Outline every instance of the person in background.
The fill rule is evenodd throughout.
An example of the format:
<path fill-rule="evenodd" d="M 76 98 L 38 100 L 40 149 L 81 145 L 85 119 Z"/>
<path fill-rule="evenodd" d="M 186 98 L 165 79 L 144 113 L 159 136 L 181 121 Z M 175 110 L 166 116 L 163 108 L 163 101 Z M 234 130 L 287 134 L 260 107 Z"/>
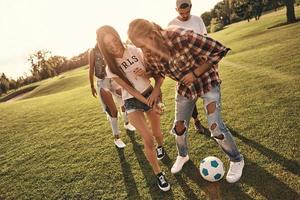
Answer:
<path fill-rule="evenodd" d="M 102 106 L 104 112 L 106 112 L 108 120 L 109 120 L 114 138 L 115 145 L 119 148 L 123 148 L 127 145 L 123 142 L 120 137 L 120 133 L 118 125 L 118 110 L 116 106 L 115 101 L 121 106 L 122 114 L 124 121 L 124 126 L 126 130 L 134 131 L 135 129 L 128 121 L 123 104 L 121 97 L 121 88 L 111 79 L 106 76 L 106 70 L 105 72 L 106 64 L 103 58 L 97 45 L 95 47 L 89 50 L 88 54 L 89 68 L 89 77 L 92 95 L 96 98 L 98 92 L 100 102 Z M 97 91 L 94 85 L 94 75 L 96 77 Z"/>
<path fill-rule="evenodd" d="M 198 33 L 202 35 L 207 35 L 207 32 L 206 27 L 201 17 L 199 17 L 195 15 L 191 15 L 191 11 L 192 5 L 191 0 L 176 0 L 176 10 L 178 14 L 178 16 L 169 22 L 168 26 L 170 27 L 172 26 L 176 26 L 192 30 L 197 33 Z M 194 124 L 196 129 L 198 133 L 200 133 L 204 134 L 205 130 L 200 121 L 198 117 L 198 113 L 197 106 L 195 103 L 195 106 L 193 110 L 192 117 L 194 120 Z"/>

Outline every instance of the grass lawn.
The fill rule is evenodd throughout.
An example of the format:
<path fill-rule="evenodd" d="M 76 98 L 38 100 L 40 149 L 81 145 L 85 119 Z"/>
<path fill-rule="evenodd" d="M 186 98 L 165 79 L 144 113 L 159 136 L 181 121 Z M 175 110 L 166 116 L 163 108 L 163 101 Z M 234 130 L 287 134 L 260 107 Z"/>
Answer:
<path fill-rule="evenodd" d="M 161 122 L 165 138 L 166 157 L 162 160 L 161 165 L 171 185 L 171 191 L 164 193 L 158 189 L 154 176 L 144 154 L 142 141 L 138 133 L 126 132 L 120 119 L 122 138 L 127 145 L 124 150 L 118 150 L 113 143 L 113 139 L 109 125 L 97 99 L 93 98 L 90 92 L 87 66 L 66 73 L 43 82 L 22 100 L 0 104 L 0 199 L 230 199 L 300 199 L 300 160 L 299 137 L 300 117 L 300 23 L 269 29 L 268 28 L 285 21 L 285 9 L 262 16 L 259 21 L 243 22 L 231 25 L 224 30 L 210 35 L 233 49 L 220 64 L 219 68 L 222 79 L 222 116 L 235 138 L 237 145 L 245 157 L 246 164 L 242 179 L 234 184 L 227 183 L 224 179 L 216 183 L 209 183 L 202 179 L 198 170 L 200 162 L 204 157 L 211 155 L 219 157 L 224 163 L 227 171 L 229 163 L 225 155 L 210 137 L 198 134 L 191 126 L 189 138 L 190 160 L 185 166 L 182 172 L 176 175 L 171 174 L 170 169 L 177 155 L 174 138 L 169 132 L 174 118 L 174 90 L 175 82 L 167 78 L 162 88 L 166 110 Z M 204 112 L 200 110 L 201 119 L 207 127 Z M 299 5 L 296 9 L 296 16 L 300 15 Z M 198 100 L 198 107 L 201 108 L 202 102 Z"/>

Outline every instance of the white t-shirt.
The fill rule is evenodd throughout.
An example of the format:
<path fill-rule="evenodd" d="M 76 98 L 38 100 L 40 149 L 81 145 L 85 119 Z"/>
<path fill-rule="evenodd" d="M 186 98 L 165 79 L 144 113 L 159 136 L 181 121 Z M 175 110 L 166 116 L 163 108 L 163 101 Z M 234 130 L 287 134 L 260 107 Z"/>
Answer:
<path fill-rule="evenodd" d="M 196 15 L 192 15 L 189 17 L 191 18 L 186 21 L 182 21 L 177 18 L 177 17 L 173 19 L 173 20 L 169 22 L 168 26 L 177 26 L 188 29 L 192 30 L 197 33 L 204 35 L 207 34 L 207 31 L 204 23 L 201 17 L 195 16 Z"/>
<path fill-rule="evenodd" d="M 141 68 L 145 70 L 145 68 L 143 62 L 143 55 L 140 49 L 137 48 L 131 45 L 127 45 L 127 47 L 126 47 L 122 58 L 117 58 L 116 60 L 119 66 L 125 74 L 125 75 L 135 88 L 135 89 L 141 93 L 145 91 L 146 89 L 150 87 L 150 80 L 142 76 L 137 76 L 133 71 L 137 68 Z M 125 100 L 131 98 L 133 98 L 133 96 L 127 92 L 123 87 L 122 89 L 122 99 Z M 108 79 L 109 78 L 114 78 L 119 76 L 113 73 L 112 73 L 108 67 L 106 67 L 106 71 Z"/>

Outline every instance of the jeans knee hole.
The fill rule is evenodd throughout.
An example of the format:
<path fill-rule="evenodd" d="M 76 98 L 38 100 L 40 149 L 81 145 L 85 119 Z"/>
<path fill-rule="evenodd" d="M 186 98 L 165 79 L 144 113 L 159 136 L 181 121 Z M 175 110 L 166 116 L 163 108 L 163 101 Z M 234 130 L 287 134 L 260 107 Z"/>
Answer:
<path fill-rule="evenodd" d="M 213 102 L 209 103 L 206 107 L 207 113 L 208 115 L 214 113 L 216 109 L 216 102 Z"/>
<path fill-rule="evenodd" d="M 176 134 L 176 135 L 180 136 L 183 135 L 186 129 L 186 127 L 184 123 L 184 121 L 177 121 L 175 124 L 174 130 Z"/>
<path fill-rule="evenodd" d="M 213 138 L 214 137 L 215 139 L 222 140 L 225 138 L 224 135 L 220 129 L 218 125 L 219 124 L 213 123 L 210 128 L 210 130 Z"/>

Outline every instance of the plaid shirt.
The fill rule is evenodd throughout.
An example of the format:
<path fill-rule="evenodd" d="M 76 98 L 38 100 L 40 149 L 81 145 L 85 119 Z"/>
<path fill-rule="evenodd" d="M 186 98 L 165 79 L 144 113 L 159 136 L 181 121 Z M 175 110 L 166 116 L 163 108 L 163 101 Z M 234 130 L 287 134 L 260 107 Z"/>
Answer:
<path fill-rule="evenodd" d="M 193 99 L 201 96 L 205 93 L 210 91 L 212 87 L 221 83 L 219 76 L 217 63 L 223 58 L 230 49 L 224 46 L 211 38 L 197 34 L 192 31 L 176 27 L 176 28 L 173 27 L 162 32 L 165 43 L 170 51 L 171 58 L 167 61 L 150 52 L 144 52 L 145 62 L 148 71 L 155 74 L 163 76 L 168 76 L 177 82 L 177 93 L 190 99 Z M 199 77 L 193 83 L 188 86 L 179 81 L 187 74 L 206 62 L 214 65 Z"/>

